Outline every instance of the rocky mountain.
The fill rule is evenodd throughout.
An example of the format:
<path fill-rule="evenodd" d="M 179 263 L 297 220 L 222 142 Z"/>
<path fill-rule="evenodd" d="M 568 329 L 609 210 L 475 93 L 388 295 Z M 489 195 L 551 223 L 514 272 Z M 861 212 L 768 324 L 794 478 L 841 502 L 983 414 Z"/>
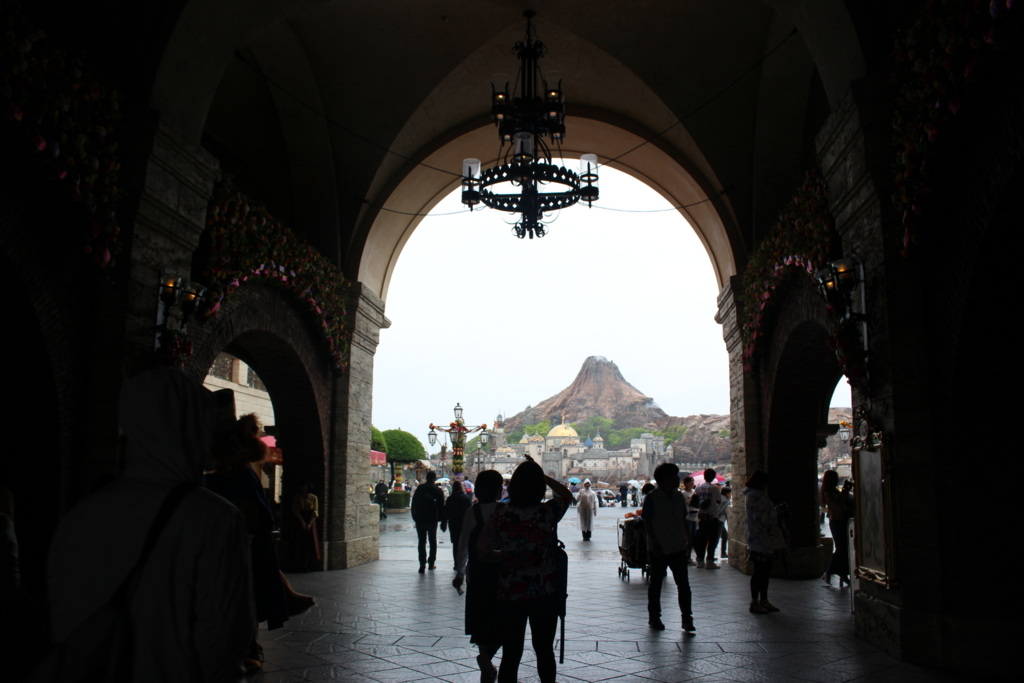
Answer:
<path fill-rule="evenodd" d="M 506 432 L 511 433 L 521 426 L 548 420 L 555 425 L 562 417 L 569 422 L 582 422 L 593 416 L 600 416 L 613 420 L 615 429 L 640 428 L 653 431 L 681 425 L 686 427 L 686 433 L 674 444 L 675 461 L 684 462 L 729 463 L 731 452 L 729 436 L 730 419 L 728 415 L 697 415 L 685 417 L 671 417 L 655 404 L 654 399 L 644 394 L 629 383 L 615 364 L 603 357 L 593 356 L 586 359 L 572 384 L 557 394 L 505 420 Z"/>
<path fill-rule="evenodd" d="M 534 406 L 530 407 L 505 421 L 506 432 L 510 432 L 521 426 L 548 420 L 554 425 L 563 418 L 570 422 L 579 422 L 593 416 L 600 416 L 613 420 L 616 429 L 635 427 L 656 429 L 670 417 L 655 405 L 653 399 L 645 395 L 626 381 L 616 364 L 599 355 L 586 358 L 576 378 L 566 389 Z"/>

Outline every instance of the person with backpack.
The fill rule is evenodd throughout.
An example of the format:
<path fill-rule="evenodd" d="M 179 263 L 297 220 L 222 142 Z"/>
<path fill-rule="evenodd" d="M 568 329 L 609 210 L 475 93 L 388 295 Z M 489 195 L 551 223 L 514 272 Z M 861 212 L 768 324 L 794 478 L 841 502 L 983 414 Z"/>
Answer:
<path fill-rule="evenodd" d="M 649 626 L 656 630 L 664 630 L 665 626 L 661 619 L 660 600 L 662 585 L 670 568 L 676 583 L 683 630 L 690 633 L 695 630 L 692 617 L 691 596 L 687 573 L 687 548 L 690 542 L 686 500 L 679 488 L 679 470 L 675 464 L 664 462 L 655 467 L 654 477 L 658 486 L 645 497 L 642 518 L 648 536 L 650 564 L 648 595 Z"/>
<path fill-rule="evenodd" d="M 500 473 L 495 470 L 486 470 L 478 475 L 475 488 L 478 501 L 464 513 L 461 535 L 458 542 L 456 569 L 457 573 L 452 585 L 460 592 L 464 581 L 468 579 L 465 614 L 465 633 L 470 636 L 470 642 L 477 645 L 479 653 L 476 659 L 481 673 L 481 683 L 492 683 L 498 673 L 491 660 L 501 646 L 501 622 L 493 617 L 497 613 L 498 563 L 480 561 L 476 553 L 480 535 L 495 509 L 499 506 L 498 497 L 501 493 L 503 481 Z"/>
<path fill-rule="evenodd" d="M 715 483 L 717 474 L 714 469 L 709 468 L 704 471 L 704 482 L 695 488 L 690 506 L 697 509 L 697 532 L 694 546 L 697 568 L 716 569 L 721 568 L 715 561 L 715 554 L 719 538 L 719 519 L 718 515 L 722 502 L 720 489 Z"/>
<path fill-rule="evenodd" d="M 417 486 L 412 496 L 411 513 L 418 537 L 419 573 L 423 573 L 428 562 L 431 570 L 435 569 L 437 549 L 437 529 L 438 523 L 446 520 L 444 494 L 436 484 L 436 472 L 428 470 L 425 482 Z M 428 539 L 430 547 L 428 558 L 426 547 Z"/>
<path fill-rule="evenodd" d="M 452 485 L 452 491 L 445 503 L 445 518 L 441 523 L 441 529 L 442 533 L 450 530 L 450 538 L 452 546 L 454 570 L 458 571 L 458 550 L 465 514 L 473 503 L 472 496 L 464 493 L 462 481 L 455 481 Z"/>
<path fill-rule="evenodd" d="M 527 621 L 530 625 L 540 683 L 555 683 L 556 667 L 554 644 L 559 616 L 564 609 L 565 591 L 564 564 L 560 569 L 560 556 L 564 561 L 564 551 L 559 549 L 556 532 L 557 526 L 571 502 L 571 493 L 563 484 L 545 475 L 542 467 L 527 456 L 527 460 L 517 467 L 508 485 L 509 503 L 495 510 L 479 538 L 477 550 L 478 560 L 498 563 L 498 611 L 503 617 L 502 647 L 503 651 L 498 683 L 515 683 L 523 651 Z M 543 500 L 547 487 L 552 489 L 553 499 Z"/>

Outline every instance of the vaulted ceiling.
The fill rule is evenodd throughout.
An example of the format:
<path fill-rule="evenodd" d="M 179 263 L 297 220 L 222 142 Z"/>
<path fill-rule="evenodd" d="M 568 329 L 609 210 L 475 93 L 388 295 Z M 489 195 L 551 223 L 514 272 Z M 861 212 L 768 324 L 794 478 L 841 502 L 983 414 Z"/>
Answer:
<path fill-rule="evenodd" d="M 549 48 L 541 68 L 561 71 L 569 116 L 600 121 L 651 142 L 676 160 L 713 201 L 734 255 L 729 269 L 737 269 L 813 157 L 813 137 L 830 111 L 865 68 L 858 37 L 841 0 L 648 0 L 625 3 L 618 0 L 468 0 L 282 1 L 205 0 L 188 3 L 177 19 L 153 82 L 150 101 L 165 122 L 215 154 L 225 167 L 326 254 L 348 269 L 355 269 L 377 216 L 373 208 L 387 202 L 414 164 L 468 132 L 489 126 L 489 80 L 495 72 L 515 73 L 517 63 L 509 48 L 525 34 L 524 8 L 536 9 L 535 30 Z M 628 151 L 627 137 L 606 136 L 597 141 L 602 161 Z M 487 146 L 475 156 L 491 159 L 497 151 L 497 136 L 491 132 Z M 449 185 L 457 178 L 440 173 L 437 182 Z M 565 145 L 574 150 L 571 121 Z M 629 169 L 629 153 L 620 162 Z"/>

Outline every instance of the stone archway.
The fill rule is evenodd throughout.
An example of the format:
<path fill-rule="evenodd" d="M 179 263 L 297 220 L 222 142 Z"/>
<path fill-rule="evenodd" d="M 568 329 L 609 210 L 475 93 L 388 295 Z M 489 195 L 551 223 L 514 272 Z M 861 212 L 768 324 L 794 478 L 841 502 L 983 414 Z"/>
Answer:
<path fill-rule="evenodd" d="M 457 177 L 440 173 L 429 167 L 460 169 L 462 160 L 493 148 L 493 124 L 478 124 L 447 142 L 435 141 L 436 147 L 420 164 L 407 167 L 404 174 L 384 195 L 385 199 L 364 222 L 370 225 L 358 263 L 358 279 L 385 301 L 391 276 L 403 248 L 425 214 L 460 184 Z M 704 176 L 696 164 L 674 149 L 655 140 L 609 165 L 642 181 L 677 206 L 689 206 L 679 212 L 694 229 L 707 251 L 720 289 L 747 258 L 733 218 L 713 180 Z M 571 146 L 563 147 L 563 158 L 576 158 L 585 153 L 597 153 L 602 160 L 640 144 L 654 135 L 635 124 L 600 110 L 590 110 L 583 116 L 567 116 L 567 126 L 573 131 Z"/>
<path fill-rule="evenodd" d="M 219 353 L 224 350 L 249 364 L 263 380 L 274 404 L 279 443 L 286 455 L 282 501 L 286 510 L 293 494 L 303 481 L 311 481 L 320 500 L 320 518 L 324 568 L 346 567 L 347 546 L 352 544 L 372 546 L 373 560 L 376 554 L 377 525 L 363 527 L 349 523 L 368 502 L 356 495 L 357 488 L 345 476 L 349 462 L 336 462 L 332 454 L 335 450 L 334 418 L 336 383 L 330 359 L 318 337 L 287 293 L 268 284 L 258 282 L 246 284 L 225 301 L 214 321 L 195 326 L 192 331 L 195 353 L 186 366 L 186 372 L 201 381 Z"/>
<path fill-rule="evenodd" d="M 756 444 L 743 450 L 741 459 L 734 453 L 734 472 L 738 475 L 737 487 L 756 469 L 768 471 L 771 481 L 769 495 L 776 504 L 786 502 L 791 510 L 787 524 L 793 547 L 785 565 L 773 570 L 789 578 L 811 578 L 822 573 L 825 556 L 819 542 L 817 467 L 817 451 L 827 423 L 830 398 L 841 375 L 834 352 L 828 345 L 829 327 L 825 305 L 809 277 L 799 275 L 777 291 L 769 341 L 759 351 L 759 359 L 755 371 L 760 395 L 752 402 L 760 405 L 759 425 L 747 425 L 747 430 L 757 433 Z M 745 549 L 746 533 L 743 500 L 736 497 L 729 524 L 735 533 L 730 540 L 730 563 L 746 570 Z"/>

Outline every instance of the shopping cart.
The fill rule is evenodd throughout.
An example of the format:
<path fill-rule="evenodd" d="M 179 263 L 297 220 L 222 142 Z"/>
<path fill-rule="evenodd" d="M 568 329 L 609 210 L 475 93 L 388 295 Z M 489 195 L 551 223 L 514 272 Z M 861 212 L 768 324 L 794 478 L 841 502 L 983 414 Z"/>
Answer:
<path fill-rule="evenodd" d="M 648 562 L 647 537 L 642 518 L 635 517 L 627 519 L 620 520 L 617 527 L 617 538 L 621 561 L 618 570 L 619 577 L 628 581 L 630 577 L 630 569 L 640 569 L 643 578 L 649 578 L 650 568 Z"/>

